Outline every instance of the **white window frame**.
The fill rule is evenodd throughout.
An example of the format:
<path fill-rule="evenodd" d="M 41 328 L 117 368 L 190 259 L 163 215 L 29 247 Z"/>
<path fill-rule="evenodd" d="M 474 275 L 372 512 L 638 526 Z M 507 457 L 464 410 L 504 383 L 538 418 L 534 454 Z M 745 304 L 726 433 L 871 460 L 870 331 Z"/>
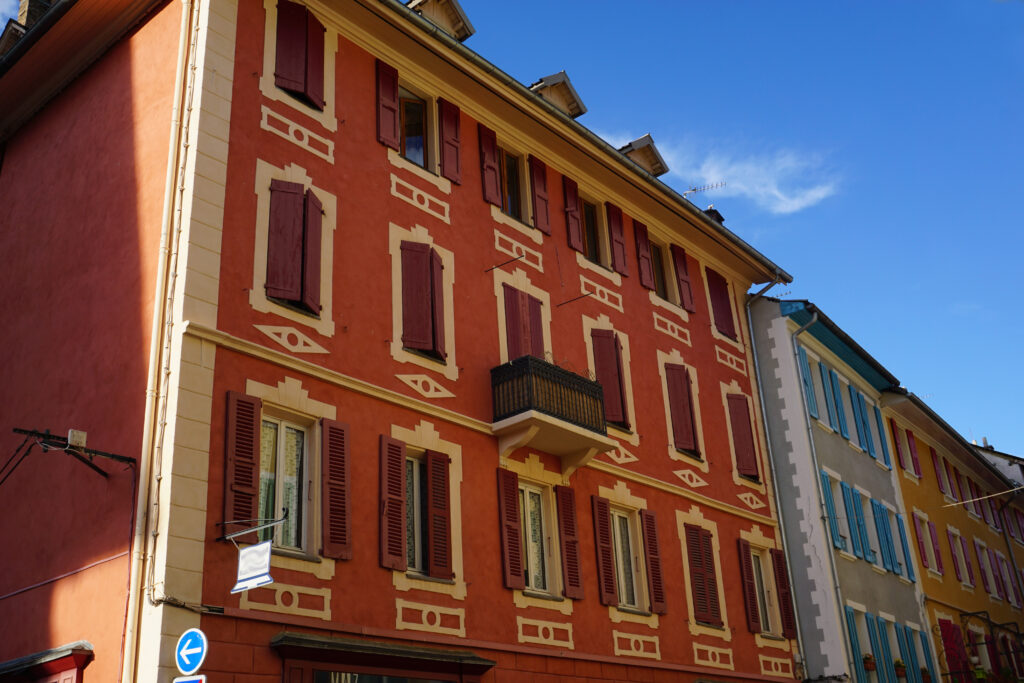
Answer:
<path fill-rule="evenodd" d="M 428 569 L 422 544 L 423 538 L 423 527 L 426 522 L 423 518 L 422 512 L 426 502 L 422 499 L 426 488 L 425 452 L 407 448 L 405 460 L 407 488 L 406 503 L 407 524 L 411 515 L 413 523 L 413 533 L 407 533 L 406 544 L 407 571 L 414 574 L 427 575 Z M 410 462 L 412 465 L 410 477 Z M 411 490 L 412 496 L 407 494 Z M 410 553 L 412 557 L 410 562 Z"/>
<path fill-rule="evenodd" d="M 308 547 L 309 531 L 308 525 L 310 501 L 308 493 L 311 487 L 310 466 L 311 440 L 314 436 L 314 425 L 298 417 L 265 405 L 260 420 L 260 479 L 262 479 L 262 462 L 263 458 L 262 437 L 264 423 L 271 423 L 277 426 L 277 447 L 275 471 L 274 500 L 271 518 L 279 519 L 283 516 L 286 479 L 284 475 L 284 464 L 285 432 L 290 428 L 303 433 L 303 444 L 298 485 L 298 498 L 302 510 L 298 516 L 297 545 L 287 544 L 281 541 L 285 526 L 291 521 L 295 520 L 295 510 L 288 510 L 288 518 L 284 524 L 258 532 L 260 541 L 271 539 L 273 547 L 288 550 L 303 552 Z M 262 510 L 262 480 L 259 485 L 257 511 Z"/>
<path fill-rule="evenodd" d="M 554 536 L 552 532 L 552 523 L 554 519 L 554 509 L 552 503 L 553 492 L 550 486 L 519 479 L 518 488 L 522 544 L 523 545 L 524 591 L 549 595 L 556 595 L 560 590 L 554 569 Z M 530 568 L 533 554 L 529 537 L 530 532 L 528 502 L 530 494 L 538 495 L 540 502 L 540 526 L 542 537 L 539 544 L 543 565 L 543 579 L 546 585 L 542 587 L 533 584 Z"/>
<path fill-rule="evenodd" d="M 613 549 L 616 571 L 618 607 L 621 609 L 646 611 L 646 580 L 638 510 L 630 509 L 615 505 L 611 505 L 609 510 L 613 541 Z M 625 555 L 623 552 L 622 523 L 624 521 L 629 537 Z M 633 603 L 625 599 L 626 584 L 631 582 L 633 590 Z M 626 574 L 627 569 L 633 579 L 627 583 Z"/>

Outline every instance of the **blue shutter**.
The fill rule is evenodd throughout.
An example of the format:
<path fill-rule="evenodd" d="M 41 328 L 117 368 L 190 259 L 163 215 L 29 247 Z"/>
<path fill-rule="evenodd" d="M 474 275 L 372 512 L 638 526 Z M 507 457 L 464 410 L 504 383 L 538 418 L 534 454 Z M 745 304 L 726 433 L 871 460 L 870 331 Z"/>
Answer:
<path fill-rule="evenodd" d="M 838 548 L 844 550 L 846 549 L 846 543 L 840 532 L 831 486 L 831 478 L 823 469 L 820 473 L 823 494 L 828 516 L 833 545 Z"/>
<path fill-rule="evenodd" d="M 902 628 L 904 641 L 907 649 L 904 661 L 907 667 L 908 677 L 911 683 L 923 683 L 923 679 L 921 675 L 920 665 L 915 644 L 913 638 L 913 630 L 909 627 L 904 625 Z"/>
<path fill-rule="evenodd" d="M 896 517 L 903 555 L 906 561 L 906 566 L 908 578 L 912 581 L 916 581 L 914 570 L 905 528 L 902 515 L 897 512 Z"/>
<path fill-rule="evenodd" d="M 858 393 L 857 397 L 860 408 L 860 417 L 863 424 L 863 429 L 867 444 L 867 450 L 871 457 L 877 459 L 876 451 L 871 433 L 866 402 L 864 398 L 863 394 Z"/>
<path fill-rule="evenodd" d="M 859 683 L 870 683 L 863 666 L 863 659 L 857 633 L 855 615 L 852 607 L 846 606 L 845 611 L 849 640 L 854 660 L 856 671 L 856 678 Z"/>
<path fill-rule="evenodd" d="M 853 490 L 846 482 L 840 482 L 844 499 L 844 503 L 854 554 L 860 558 L 864 557 L 861 541 L 861 537 L 857 522 L 857 515 L 853 497 Z"/>
<path fill-rule="evenodd" d="M 890 455 L 887 443 L 883 420 L 879 409 L 877 406 L 873 406 L 883 456 L 884 464 L 891 470 L 891 464 Z"/>
<path fill-rule="evenodd" d="M 819 413 L 807 356 L 806 351 L 803 347 L 798 347 L 798 351 L 801 374 L 804 388 L 807 407 L 810 414 L 813 418 L 818 418 Z"/>
<path fill-rule="evenodd" d="M 940 681 L 935 670 L 931 653 L 927 630 L 923 630 L 918 632 L 919 637 L 922 648 L 924 660 L 933 682 Z"/>
<path fill-rule="evenodd" d="M 865 617 L 872 653 L 875 657 L 877 669 L 876 670 L 879 683 L 888 683 L 886 672 L 883 660 L 883 652 L 880 645 L 880 641 L 877 627 L 874 616 L 866 612 Z M 897 683 L 895 680 L 891 683 Z"/>
<path fill-rule="evenodd" d="M 832 388 L 827 369 L 824 365 L 819 363 L 818 365 L 824 391 L 829 423 L 829 425 L 833 430 L 837 430 L 837 420 Z"/>
<path fill-rule="evenodd" d="M 877 617 L 878 629 L 878 636 L 881 647 L 885 670 L 891 683 L 897 683 L 897 679 L 893 663 L 889 641 L 885 627 L 885 621 L 881 617 Z M 882 667 L 880 662 L 879 671 Z"/>
<path fill-rule="evenodd" d="M 858 445 L 864 450 L 866 450 L 866 441 L 863 432 L 863 428 L 864 422 L 862 418 L 860 403 L 858 399 L 859 393 L 852 384 L 848 384 L 847 388 L 853 411 L 855 424 L 858 440 Z"/>
<path fill-rule="evenodd" d="M 894 540 L 892 534 L 892 528 L 888 516 L 888 511 L 886 508 L 885 513 L 886 525 L 885 523 L 886 542 L 888 546 L 893 565 L 893 571 L 898 575 L 902 575 L 902 565 L 897 556 Z"/>
<path fill-rule="evenodd" d="M 871 499 L 871 506 L 882 558 L 882 563 L 884 568 L 889 571 L 895 572 L 889 549 L 886 543 L 886 539 L 884 527 L 887 521 L 884 510 L 885 508 L 877 500 Z"/>
<path fill-rule="evenodd" d="M 846 419 L 841 389 L 840 382 L 836 373 L 834 370 L 829 370 L 829 375 L 831 380 L 833 391 L 833 397 L 835 404 L 835 408 L 838 419 L 840 433 L 844 438 L 849 439 L 850 435 Z"/>
<path fill-rule="evenodd" d="M 851 497 L 853 501 L 857 525 L 861 537 L 864 559 L 874 564 L 878 558 L 871 547 L 865 519 L 863 512 L 863 507 L 860 493 L 855 489 L 851 489 Z"/>

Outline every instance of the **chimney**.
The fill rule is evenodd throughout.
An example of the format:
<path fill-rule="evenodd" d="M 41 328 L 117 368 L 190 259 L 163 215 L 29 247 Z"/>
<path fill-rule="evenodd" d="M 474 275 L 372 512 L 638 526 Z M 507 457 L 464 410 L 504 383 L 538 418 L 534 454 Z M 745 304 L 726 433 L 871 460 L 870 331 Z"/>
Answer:
<path fill-rule="evenodd" d="M 722 215 L 719 211 L 715 209 L 713 204 L 708 206 L 708 208 L 704 210 L 705 214 L 720 224 L 724 226 L 724 219 Z"/>

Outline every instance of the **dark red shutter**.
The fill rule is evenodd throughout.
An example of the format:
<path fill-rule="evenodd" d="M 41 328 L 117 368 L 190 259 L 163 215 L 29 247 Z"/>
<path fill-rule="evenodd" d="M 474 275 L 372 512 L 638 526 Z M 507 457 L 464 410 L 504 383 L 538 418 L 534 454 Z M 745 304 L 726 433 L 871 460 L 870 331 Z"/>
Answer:
<path fill-rule="evenodd" d="M 716 329 L 725 336 L 735 340 L 737 337 L 727 281 L 723 276 L 711 268 L 706 268 L 707 282 Z"/>
<path fill-rule="evenodd" d="M 620 208 L 606 201 L 606 209 L 611 247 L 611 260 L 613 270 L 623 275 L 629 275 L 622 212 Z"/>
<path fill-rule="evenodd" d="M 620 347 L 616 333 L 610 330 L 594 329 L 592 334 L 595 374 L 603 389 L 605 417 L 608 422 L 621 423 L 626 423 L 625 404 L 623 397 L 623 386 L 619 351 Z"/>
<path fill-rule="evenodd" d="M 947 476 L 947 480 L 949 484 L 949 494 L 957 501 L 961 501 L 964 497 L 963 493 L 960 489 L 960 483 L 954 475 L 953 471 L 948 461 L 944 461 L 944 465 Z"/>
<path fill-rule="evenodd" d="M 304 92 L 311 105 L 317 109 L 322 110 L 325 104 L 324 95 L 324 56 L 325 28 L 308 9 L 306 15 L 305 85 Z"/>
<path fill-rule="evenodd" d="M 267 268 L 265 286 L 267 296 L 297 302 L 302 300 L 304 190 L 303 185 L 275 179 L 270 182 L 270 212 L 268 234 Z"/>
<path fill-rule="evenodd" d="M 304 93 L 305 89 L 306 68 L 307 10 L 303 5 L 285 0 L 279 0 L 277 10 L 277 28 L 275 78 L 276 86 L 292 92 Z"/>
<path fill-rule="evenodd" d="M 543 305 L 540 300 L 530 295 L 526 295 L 527 309 L 527 316 L 529 323 L 529 344 L 530 354 L 541 359 L 545 357 L 545 350 L 543 334 L 543 320 L 542 309 Z"/>
<path fill-rule="evenodd" d="M 526 324 L 524 312 L 522 308 L 523 298 L 520 291 L 508 284 L 503 284 L 504 295 L 507 353 L 508 361 L 514 360 L 526 354 L 526 347 L 524 341 Z"/>
<path fill-rule="evenodd" d="M 919 554 L 923 565 L 926 569 L 930 567 L 922 530 L 920 519 L 915 513 L 912 517 L 917 538 Z"/>
<path fill-rule="evenodd" d="M 546 235 L 551 235 L 550 223 L 549 200 L 547 185 L 547 169 L 544 163 L 531 154 L 528 159 L 530 174 L 534 220 L 534 226 Z"/>
<path fill-rule="evenodd" d="M 929 447 L 937 482 L 938 487 L 941 493 L 945 494 L 947 492 L 944 484 L 943 483 L 943 478 L 942 467 L 940 463 L 939 457 L 936 451 L 933 447 Z"/>
<path fill-rule="evenodd" d="M 901 438 L 900 437 L 900 431 L 894 419 L 890 417 L 889 422 L 898 462 L 901 468 L 905 470 L 907 469 L 904 456 Z"/>
<path fill-rule="evenodd" d="M 787 638 L 796 638 L 796 620 L 794 610 L 790 583 L 785 555 L 782 550 L 772 549 L 770 553 L 772 560 L 778 596 L 783 636 Z"/>
<path fill-rule="evenodd" d="M 516 473 L 500 467 L 497 471 L 498 487 L 498 509 L 502 549 L 504 585 L 508 588 L 517 589 L 525 589 L 525 581 L 523 568 L 521 514 L 519 508 L 519 497 L 518 478 Z"/>
<path fill-rule="evenodd" d="M 737 470 L 740 475 L 755 478 L 759 476 L 756 452 L 750 418 L 749 403 L 746 396 L 737 394 L 729 394 L 727 397 L 733 441 L 735 449 Z"/>
<path fill-rule="evenodd" d="M 461 142 L 461 130 L 460 111 L 458 107 L 444 99 L 438 99 L 440 149 L 440 170 L 442 176 L 456 183 L 461 183 L 461 156 L 460 152 Z"/>
<path fill-rule="evenodd" d="M 322 519 L 322 547 L 321 554 L 325 557 L 347 560 L 352 558 L 349 451 L 349 425 L 325 418 L 321 420 L 321 453 L 322 487 L 321 507 Z"/>
<path fill-rule="evenodd" d="M 651 290 L 655 289 L 654 273 L 647 227 L 645 225 L 634 220 L 633 223 L 638 263 L 638 270 L 641 285 L 645 288 Z"/>
<path fill-rule="evenodd" d="M 497 142 L 495 132 L 482 124 L 478 124 L 481 170 L 483 197 L 485 201 L 501 208 L 502 203 L 500 173 Z"/>
<path fill-rule="evenodd" d="M 427 485 L 427 514 L 429 554 L 428 573 L 432 578 L 452 579 L 454 575 L 452 562 L 449 469 L 450 458 L 445 454 L 427 450 L 426 455 Z"/>
<path fill-rule="evenodd" d="M 692 393 L 691 382 L 687 368 L 681 365 L 667 364 L 665 368 L 667 389 L 671 414 L 674 446 L 678 449 L 698 453 L 696 435 L 695 420 L 692 402 Z"/>
<path fill-rule="evenodd" d="M 566 225 L 568 241 L 568 246 L 575 251 L 582 253 L 584 248 L 578 188 L 577 182 L 563 175 L 563 191 L 565 207 Z"/>
<path fill-rule="evenodd" d="M 377 59 L 376 66 L 377 88 L 377 125 L 378 141 L 392 149 L 399 150 L 401 142 L 400 127 L 400 111 L 398 73 L 396 69 Z"/>
<path fill-rule="evenodd" d="M 916 442 L 913 432 L 909 429 L 906 430 L 909 451 L 911 458 L 910 457 L 914 473 L 919 476 L 921 475 L 921 471 L 919 461 Z"/>
<path fill-rule="evenodd" d="M 957 579 L 961 581 L 963 580 L 963 575 L 957 555 L 957 544 L 956 537 L 951 530 L 947 528 L 947 537 L 949 542 L 951 558 L 953 562 L 954 571 Z"/>
<path fill-rule="evenodd" d="M 721 615 L 716 571 L 714 557 L 711 532 L 701 528 L 700 534 L 704 575 L 706 583 L 706 590 L 708 597 L 708 607 L 711 624 L 721 626 L 723 622 Z"/>
<path fill-rule="evenodd" d="M 742 539 L 738 539 L 741 579 L 748 629 L 754 633 L 761 633 L 762 631 L 753 566 L 753 560 L 750 543 Z"/>
<path fill-rule="evenodd" d="M 430 249 L 430 282 L 431 306 L 432 349 L 442 360 L 446 359 L 445 330 L 443 272 L 443 266 L 440 255 L 434 250 Z"/>
<path fill-rule="evenodd" d="M 302 258 L 303 263 L 302 272 L 302 304 L 315 315 L 321 312 L 320 296 L 321 262 L 322 219 L 323 213 L 322 204 L 311 190 L 306 192 L 304 211 L 305 220 Z"/>
<path fill-rule="evenodd" d="M 643 533 L 648 586 L 651 605 L 651 611 L 657 614 L 664 614 L 667 610 L 667 605 L 660 559 L 660 549 L 658 539 L 656 517 L 655 513 L 647 510 L 640 510 L 640 517 Z"/>
<path fill-rule="evenodd" d="M 708 605 L 707 584 L 704 573 L 703 552 L 701 542 L 701 528 L 687 524 L 684 528 L 690 579 L 694 618 L 698 621 L 707 623 L 711 621 L 710 612 Z"/>
<path fill-rule="evenodd" d="M 407 570 L 406 541 L 406 497 L 405 446 L 403 442 L 381 435 L 380 440 L 380 500 L 381 510 L 380 533 L 380 562 L 382 567 L 402 571 Z"/>
<path fill-rule="evenodd" d="M 224 491 L 224 521 L 248 521 L 258 518 L 261 417 L 261 399 L 230 390 L 227 394 L 227 400 Z M 258 539 L 254 532 L 235 539 L 240 542 L 255 543 Z M 226 529 L 229 533 L 253 524 L 242 524 Z"/>
<path fill-rule="evenodd" d="M 605 605 L 618 605 L 614 543 L 611 523 L 610 504 L 607 499 L 597 496 L 592 496 L 592 501 L 594 521 L 598 579 L 600 602 Z"/>
<path fill-rule="evenodd" d="M 400 244 L 402 265 L 402 306 L 403 328 L 402 342 L 405 347 L 429 352 L 434 350 L 431 275 L 431 248 L 427 244 L 416 242 L 404 241 Z"/>
<path fill-rule="evenodd" d="M 971 668 L 965 646 L 962 633 L 959 626 L 948 620 L 938 619 L 947 668 L 951 675 L 950 680 L 954 683 L 970 683 L 973 679 Z"/>
<path fill-rule="evenodd" d="M 565 486 L 556 486 L 555 491 L 563 577 L 563 593 L 565 597 L 572 599 L 582 599 L 584 596 L 579 555 L 579 540 L 574 491 L 570 488 Z"/>
<path fill-rule="evenodd" d="M 672 256 L 680 298 L 680 304 L 682 308 L 690 312 L 695 312 L 693 290 L 690 276 L 689 275 L 687 261 L 685 251 L 677 245 L 671 244 L 670 249 Z"/>

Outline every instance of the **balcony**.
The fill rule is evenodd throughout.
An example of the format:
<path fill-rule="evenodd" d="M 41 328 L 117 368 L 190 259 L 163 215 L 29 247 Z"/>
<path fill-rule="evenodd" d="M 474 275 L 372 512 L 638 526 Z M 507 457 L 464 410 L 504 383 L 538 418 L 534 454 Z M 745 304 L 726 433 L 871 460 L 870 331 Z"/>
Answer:
<path fill-rule="evenodd" d="M 615 440 L 607 436 L 604 417 L 603 396 L 600 384 L 535 357 L 525 356 L 491 369 L 494 416 L 493 431 L 499 439 L 499 451 L 504 457 L 517 448 L 528 447 L 560 457 L 562 461 L 563 473 L 567 475 L 600 453 L 614 449 L 618 445 Z"/>

